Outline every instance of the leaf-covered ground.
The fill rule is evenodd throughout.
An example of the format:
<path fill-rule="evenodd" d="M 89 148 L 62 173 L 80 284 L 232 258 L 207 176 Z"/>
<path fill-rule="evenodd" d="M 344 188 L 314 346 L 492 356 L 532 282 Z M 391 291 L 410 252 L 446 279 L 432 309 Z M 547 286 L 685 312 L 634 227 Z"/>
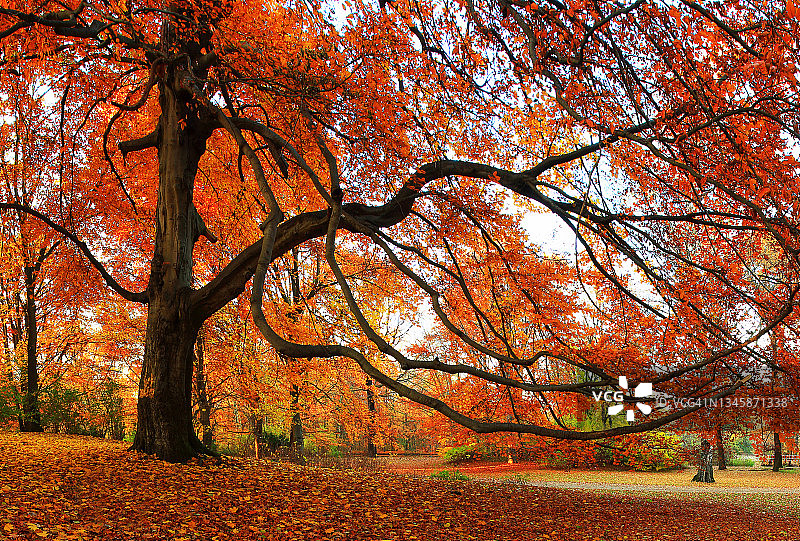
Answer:
<path fill-rule="evenodd" d="M 712 502 L 638 495 L 614 495 L 489 483 L 435 481 L 382 473 L 329 471 L 277 464 L 230 460 L 175 465 L 125 451 L 125 445 L 92 438 L 0 433 L 0 537 L 11 539 L 216 539 L 443 540 L 562 540 L 680 540 L 713 539 L 738 540 L 800 540 L 800 524 L 790 501 L 785 508 L 753 505 L 737 500 Z"/>

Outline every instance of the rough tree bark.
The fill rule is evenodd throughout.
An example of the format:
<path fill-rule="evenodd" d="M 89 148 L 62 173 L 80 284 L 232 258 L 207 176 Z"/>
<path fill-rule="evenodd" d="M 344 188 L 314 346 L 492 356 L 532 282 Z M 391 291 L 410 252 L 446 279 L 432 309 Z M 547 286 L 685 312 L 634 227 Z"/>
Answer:
<path fill-rule="evenodd" d="M 204 349 L 205 343 L 202 329 L 198 334 L 195 351 L 196 361 L 196 375 L 195 379 L 197 396 L 198 419 L 202 428 L 202 442 L 204 446 L 209 447 L 213 444 L 213 432 L 210 419 L 211 407 L 211 402 L 208 397 L 205 366 L 204 361 Z"/>
<path fill-rule="evenodd" d="M 782 449 L 782 444 L 780 439 L 780 435 L 778 432 L 774 432 L 773 436 L 774 440 L 774 444 L 773 467 L 771 471 L 778 472 L 783 468 Z"/>
<path fill-rule="evenodd" d="M 369 419 L 367 439 L 367 456 L 372 457 L 377 457 L 377 449 L 374 442 L 375 432 L 375 417 L 376 407 L 374 397 L 374 393 L 372 389 L 372 380 L 368 377 L 365 384 L 366 386 L 367 406 L 368 404 Z"/>
<path fill-rule="evenodd" d="M 727 464 L 724 443 L 722 425 L 717 425 L 716 429 L 716 433 L 718 456 L 718 466 L 719 470 L 727 470 Z"/>
<path fill-rule="evenodd" d="M 154 252 L 148 286 L 148 308 L 144 355 L 139 390 L 137 431 L 132 449 L 154 454 L 167 461 L 183 461 L 199 453 L 211 453 L 195 435 L 192 424 L 191 401 L 193 350 L 202 319 L 195 317 L 190 300 L 194 243 L 206 229 L 193 203 L 193 189 L 199 161 L 205 150 L 207 140 L 213 129 L 206 118 L 202 118 L 191 94 L 182 85 L 183 72 L 173 68 L 166 80 L 159 83 L 161 113 L 158 131 L 159 184 Z"/>
<path fill-rule="evenodd" d="M 292 383 L 290 391 L 291 407 L 292 416 L 290 425 L 289 444 L 292 459 L 300 463 L 306 462 L 303 455 L 304 445 L 304 432 L 300 407 L 301 387 L 296 383 Z M 294 248 L 291 251 L 291 268 L 289 273 L 290 289 L 285 300 L 293 307 L 287 315 L 293 324 L 297 324 L 301 317 L 303 308 L 302 303 L 302 295 L 300 286 L 298 250 Z M 288 366 L 303 366 L 304 359 L 286 358 Z"/>
<path fill-rule="evenodd" d="M 20 429 L 24 432 L 41 432 L 42 430 L 38 398 L 39 390 L 39 379 L 37 349 L 38 345 L 38 330 L 36 312 L 36 296 L 35 287 L 36 275 L 41 266 L 39 260 L 33 265 L 25 265 L 24 270 L 25 292 L 26 297 L 25 310 L 25 322 L 27 342 L 26 347 L 26 379 L 22 405 L 23 407 Z"/>
<path fill-rule="evenodd" d="M 291 419 L 289 445 L 291 454 L 293 459 L 299 462 L 303 462 L 304 434 L 299 402 L 301 392 L 300 387 L 296 384 L 292 384 L 290 392 L 292 417 Z"/>

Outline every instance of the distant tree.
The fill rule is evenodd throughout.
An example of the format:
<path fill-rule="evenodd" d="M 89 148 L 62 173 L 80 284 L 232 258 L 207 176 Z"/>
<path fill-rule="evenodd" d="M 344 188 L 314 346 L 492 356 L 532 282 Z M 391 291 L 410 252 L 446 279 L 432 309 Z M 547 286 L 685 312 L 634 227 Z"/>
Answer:
<path fill-rule="evenodd" d="M 39 402 L 44 375 L 52 385 L 63 375 L 65 368 L 85 346 L 86 334 L 80 309 L 97 297 L 97 293 L 83 287 L 95 283 L 85 264 L 75 257 L 75 248 L 66 244 L 58 233 L 20 208 L 4 213 L 0 220 L 0 311 L 3 372 L 8 373 L 8 384 L 16 388 L 15 398 L 20 431 L 41 431 L 43 427 Z M 75 199 L 71 184 L 63 172 L 68 165 L 58 153 L 66 141 L 59 139 L 57 108 L 48 105 L 48 88 L 33 71 L 0 81 L 3 97 L 0 101 L 0 112 L 5 120 L 0 130 L 0 199 L 26 208 L 32 206 L 73 223 L 85 220 L 77 229 L 87 231 L 94 224 L 84 205 Z"/>

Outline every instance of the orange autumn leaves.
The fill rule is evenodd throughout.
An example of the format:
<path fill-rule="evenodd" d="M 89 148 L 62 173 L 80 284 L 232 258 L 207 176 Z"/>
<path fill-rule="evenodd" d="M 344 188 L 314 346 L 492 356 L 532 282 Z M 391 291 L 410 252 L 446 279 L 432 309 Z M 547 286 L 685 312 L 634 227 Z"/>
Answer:
<path fill-rule="evenodd" d="M 266 209 L 242 149 L 248 144 L 263 166 L 264 178 L 288 220 L 326 215 L 329 186 L 343 184 L 347 230 L 339 232 L 335 252 L 359 308 L 349 306 L 325 260 L 319 238 L 302 243 L 309 260 L 299 290 L 304 315 L 296 322 L 280 297 L 285 260 L 271 267 L 264 303 L 274 329 L 299 345 L 352 346 L 397 386 L 411 363 L 384 355 L 395 348 L 432 367 L 472 373 L 416 377 L 415 383 L 477 419 L 554 426 L 553 416 L 572 396 L 559 394 L 545 405 L 529 390 L 542 383 L 558 391 L 594 376 L 609 381 L 622 374 L 644 380 L 667 370 L 682 370 L 726 350 L 735 363 L 712 362 L 667 386 L 672 392 L 733 384 L 752 364 L 740 345 L 792 306 L 797 274 L 794 190 L 766 188 L 796 184 L 796 164 L 785 142 L 796 118 L 792 22 L 777 14 L 751 13 L 761 24 L 716 6 L 634 4 L 620 11 L 615 4 L 575 2 L 564 6 L 455 2 L 453 9 L 395 1 L 379 9 L 371 2 L 353 2 L 338 14 L 332 5 L 267 2 L 212 3 L 174 2 L 169 13 L 148 1 L 135 7 L 97 3 L 72 15 L 49 3 L 35 10 L 59 9 L 41 20 L 5 10 L 0 15 L 9 47 L 43 54 L 10 59 L 9 69 L 25 68 L 53 84 L 65 105 L 51 107 L 72 128 L 55 136 L 76 168 L 68 170 L 80 200 L 106 220 L 81 232 L 132 288 L 161 283 L 150 274 L 158 193 L 187 193 L 219 243 L 190 242 L 192 280 L 183 289 L 199 288 L 223 272 L 260 237 Z M 313 359 L 285 370 L 258 346 L 243 303 L 220 316 L 215 365 L 245 402 L 257 404 L 274 373 L 293 384 L 305 378 L 356 386 L 355 362 Z M 203 139 L 197 175 L 190 166 L 178 187 L 156 186 L 162 152 L 151 147 L 180 137 Z M 532 205 L 553 215 L 575 234 L 574 254 L 549 254 L 534 245 L 520 219 Z M 383 207 L 416 171 L 440 160 L 453 171 L 424 184 L 412 179 L 414 208 L 402 222 L 376 228 L 375 215 L 411 204 Z M 158 118 L 168 96 L 179 96 L 198 122 L 178 121 L 172 134 Z M 242 126 L 261 125 L 236 144 L 214 124 L 218 109 Z M 774 241 L 782 265 L 766 270 L 754 257 L 757 247 Z M 182 208 L 170 222 L 180 229 L 194 215 Z M 75 32 L 91 33 L 90 21 L 109 25 L 90 38 Z M 247 343 L 238 350 L 224 342 L 233 333 Z M 134 152 L 119 150 L 132 138 L 144 146 Z M 379 330 L 387 343 L 372 338 L 363 320 Z M 237 362 L 248 355 L 267 359 L 243 367 Z M 248 289 L 244 280 L 219 306 Z M 493 164 L 491 174 L 465 160 Z M 62 16 L 58 30 L 47 25 Z"/>

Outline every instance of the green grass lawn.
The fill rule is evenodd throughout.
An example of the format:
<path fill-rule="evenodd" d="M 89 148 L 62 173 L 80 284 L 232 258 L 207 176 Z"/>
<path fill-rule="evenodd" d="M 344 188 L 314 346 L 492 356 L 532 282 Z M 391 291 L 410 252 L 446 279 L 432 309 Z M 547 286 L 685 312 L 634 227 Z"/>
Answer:
<path fill-rule="evenodd" d="M 688 485 L 694 474 L 693 469 L 652 472 L 645 472 L 606 470 L 561 470 L 531 469 L 514 472 L 505 476 L 518 476 L 526 481 L 575 482 L 635 485 L 660 485 L 675 486 Z M 714 475 L 717 487 L 756 488 L 789 488 L 800 489 L 800 476 L 797 469 L 788 469 L 776 473 L 769 470 L 745 468 L 735 468 L 726 470 L 715 470 Z M 459 468 L 463 473 L 470 474 L 469 469 Z M 491 472 L 486 472 L 486 476 L 492 476 Z M 481 477 L 480 473 L 473 476 Z"/>

